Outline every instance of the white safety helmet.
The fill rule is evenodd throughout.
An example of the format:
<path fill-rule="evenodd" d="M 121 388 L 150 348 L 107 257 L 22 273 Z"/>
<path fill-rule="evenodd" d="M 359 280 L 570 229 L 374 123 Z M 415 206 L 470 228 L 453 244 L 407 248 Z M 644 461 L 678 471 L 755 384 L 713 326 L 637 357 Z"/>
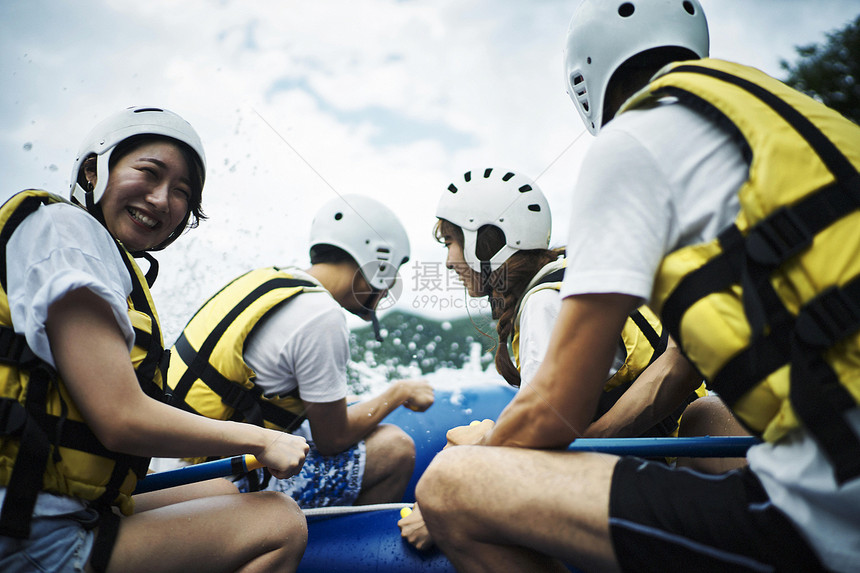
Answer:
<path fill-rule="evenodd" d="M 676 47 L 688 49 L 702 59 L 709 54 L 709 35 L 706 17 L 698 0 L 583 0 L 570 21 L 565 50 L 565 76 L 566 88 L 588 130 L 595 135 L 602 125 L 607 87 L 615 71 L 632 57 L 648 50 L 661 47 Z"/>
<path fill-rule="evenodd" d="M 330 245 L 343 250 L 353 258 L 371 287 L 380 291 L 390 289 L 394 286 L 400 266 L 409 261 L 410 245 L 406 230 L 395 214 L 383 204 L 371 198 L 359 195 L 344 195 L 331 200 L 319 210 L 312 221 L 310 237 L 311 253 L 320 245 Z"/>
<path fill-rule="evenodd" d="M 549 246 L 551 231 L 551 213 L 547 199 L 534 181 L 522 175 L 503 169 L 488 168 L 480 171 L 464 173 L 463 180 L 451 183 L 441 196 L 436 212 L 437 218 L 444 219 L 460 227 L 464 236 L 464 258 L 470 268 L 479 273 L 488 271 L 495 271 L 512 255 L 520 250 L 545 249 Z M 504 233 L 506 244 L 488 259 L 482 261 L 476 251 L 478 230 L 487 225 L 498 227 Z"/>
<path fill-rule="evenodd" d="M 113 151 L 120 143 L 132 137 L 142 135 L 155 135 L 169 137 L 185 144 L 198 156 L 201 172 L 201 178 L 205 178 L 206 167 L 204 150 L 200 138 L 191 125 L 177 114 L 162 108 L 137 106 L 128 108 L 104 120 L 95 126 L 86 137 L 78 151 L 72 172 L 70 193 L 71 199 L 89 210 L 102 199 L 109 177 L 109 162 Z M 94 153 L 97 157 L 96 164 L 98 176 L 96 184 L 92 190 L 84 189 L 79 183 L 79 174 L 85 160 Z M 151 250 L 159 250 L 171 242 L 184 230 L 188 216 L 166 242 Z"/>

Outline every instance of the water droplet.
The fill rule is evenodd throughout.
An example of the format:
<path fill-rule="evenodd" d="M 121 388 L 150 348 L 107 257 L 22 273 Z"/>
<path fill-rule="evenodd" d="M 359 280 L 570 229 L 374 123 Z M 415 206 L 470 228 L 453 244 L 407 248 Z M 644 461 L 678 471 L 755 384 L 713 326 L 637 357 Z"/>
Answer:
<path fill-rule="evenodd" d="M 23 146 L 23 150 L 25 151 L 29 151 L 32 149 L 33 145 L 31 142 L 26 142 Z"/>

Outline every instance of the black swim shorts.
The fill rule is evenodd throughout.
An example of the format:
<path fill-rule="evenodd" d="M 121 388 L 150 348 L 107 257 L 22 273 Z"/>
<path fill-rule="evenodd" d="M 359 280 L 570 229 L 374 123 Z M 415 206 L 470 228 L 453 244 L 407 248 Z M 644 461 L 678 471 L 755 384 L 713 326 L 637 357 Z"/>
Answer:
<path fill-rule="evenodd" d="M 613 474 L 610 497 L 610 530 L 615 553 L 622 570 L 639 572 L 702 571 L 825 571 L 816 555 L 788 518 L 772 504 L 756 476 L 747 468 L 713 476 L 630 457 L 620 459 Z"/>

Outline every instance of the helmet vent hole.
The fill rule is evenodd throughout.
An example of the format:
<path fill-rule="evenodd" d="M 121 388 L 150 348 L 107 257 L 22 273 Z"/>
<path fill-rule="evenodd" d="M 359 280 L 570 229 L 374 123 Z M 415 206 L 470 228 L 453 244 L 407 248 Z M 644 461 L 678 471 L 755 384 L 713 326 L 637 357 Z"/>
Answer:
<path fill-rule="evenodd" d="M 466 182 L 470 182 L 471 180 L 471 171 L 464 173 L 464 178 Z"/>
<path fill-rule="evenodd" d="M 524 193 L 532 190 L 532 188 L 530 185 L 526 184 L 527 185 L 524 185 L 519 188 L 519 192 Z"/>
<path fill-rule="evenodd" d="M 340 220 L 343 218 L 343 214 L 340 212 L 338 212 L 334 215 L 334 219 L 339 221 Z"/>
<path fill-rule="evenodd" d="M 592 60 L 590 56 L 588 57 L 587 58 L 587 64 L 591 64 L 592 62 Z"/>
<path fill-rule="evenodd" d="M 589 111 L 589 105 L 587 100 L 585 101 L 583 101 L 582 104 L 584 111 L 587 112 Z"/>
<path fill-rule="evenodd" d="M 634 14 L 635 9 L 634 5 L 630 2 L 626 2 L 621 4 L 618 9 L 618 13 L 621 17 L 625 18 L 629 17 Z"/>
<path fill-rule="evenodd" d="M 487 168 L 489 169 L 485 169 L 484 174 L 484 178 L 489 178 L 492 172 L 492 168 Z"/>
<path fill-rule="evenodd" d="M 452 193 L 457 193 L 458 189 L 457 188 L 454 184 L 450 184 L 448 187 L 448 190 Z"/>
<path fill-rule="evenodd" d="M 695 15 L 695 8 L 693 4 L 693 3 L 688 0 L 683 1 L 683 6 L 686 12 L 691 15 Z"/>
<path fill-rule="evenodd" d="M 512 172 L 507 172 L 502 178 L 502 180 L 506 182 L 516 175 Z"/>
<path fill-rule="evenodd" d="M 531 211 L 535 212 L 539 212 L 542 210 L 541 209 L 540 205 L 536 204 L 531 204 L 528 206 L 528 210 Z"/>
<path fill-rule="evenodd" d="M 582 75 L 583 74 L 575 74 L 572 79 L 572 85 L 577 86 L 583 83 L 584 79 Z"/>
<path fill-rule="evenodd" d="M 149 108 L 138 108 L 133 110 L 133 113 L 154 112 L 162 112 L 165 110 L 158 108 L 151 107 Z"/>

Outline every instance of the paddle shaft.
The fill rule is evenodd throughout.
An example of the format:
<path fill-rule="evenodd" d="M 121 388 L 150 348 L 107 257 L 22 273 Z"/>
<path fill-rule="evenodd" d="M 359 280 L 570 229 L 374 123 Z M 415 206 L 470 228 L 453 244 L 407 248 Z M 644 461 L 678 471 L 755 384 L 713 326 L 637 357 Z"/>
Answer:
<path fill-rule="evenodd" d="M 595 452 L 646 457 L 744 457 L 750 447 L 761 442 L 758 438 L 750 436 L 726 436 L 710 437 L 700 437 L 608 438 L 581 438 L 576 440 L 568 447 L 568 451 Z"/>
<path fill-rule="evenodd" d="M 631 455 L 643 457 L 744 457 L 749 447 L 761 442 L 758 438 L 743 436 L 718 437 L 650 438 L 582 438 L 575 441 L 568 447 L 568 451 L 608 453 L 618 455 Z M 244 455 L 194 465 L 167 471 L 150 474 L 138 482 L 135 494 L 144 493 L 215 478 L 241 474 L 263 466 L 251 455 Z"/>

